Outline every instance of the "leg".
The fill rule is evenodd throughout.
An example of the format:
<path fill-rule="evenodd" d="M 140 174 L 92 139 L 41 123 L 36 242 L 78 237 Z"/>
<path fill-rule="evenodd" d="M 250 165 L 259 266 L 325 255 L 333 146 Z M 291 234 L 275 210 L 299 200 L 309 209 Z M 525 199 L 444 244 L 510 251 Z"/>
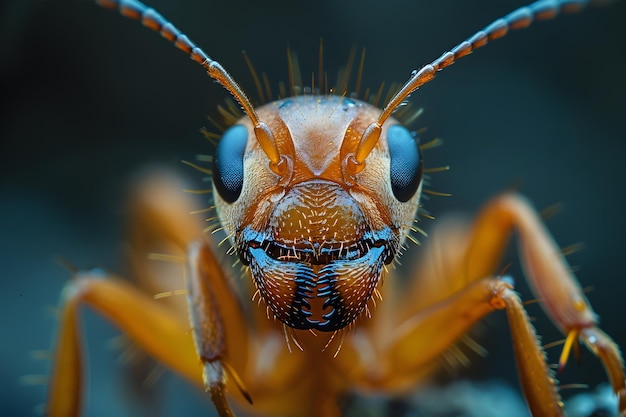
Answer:
<path fill-rule="evenodd" d="M 467 243 L 457 256 L 450 257 L 454 262 L 442 269 L 444 276 L 441 280 L 446 286 L 430 292 L 434 297 L 434 303 L 413 313 L 399 326 L 391 324 L 388 328 L 397 329 L 384 343 L 371 342 L 382 357 L 390 358 L 384 365 L 365 370 L 363 376 L 377 375 L 368 382 L 376 386 L 389 387 L 400 385 L 404 379 L 415 379 L 414 372 L 428 368 L 429 361 L 445 351 L 479 319 L 495 308 L 506 308 L 511 326 L 520 376 L 527 400 L 534 415 L 560 415 L 559 400 L 550 371 L 545 364 L 543 351 L 538 344 L 532 327 L 528 321 L 517 296 L 508 288 L 493 291 L 504 284 L 484 278 L 494 274 L 511 231 L 517 230 L 519 237 L 520 253 L 529 281 L 554 322 L 569 337 L 562 357 L 566 359 L 570 348 L 580 337 L 603 362 L 615 391 L 619 398 L 619 410 L 626 414 L 624 368 L 620 353 L 609 337 L 596 327 L 595 317 L 570 269 L 534 211 L 524 199 L 516 195 L 506 194 L 495 199 L 485 207 L 475 222 Z M 407 310 L 412 311 L 410 305 L 419 293 L 409 292 L 410 298 L 404 301 Z M 362 347 L 354 346 L 355 352 L 363 351 Z M 449 288 L 454 288 L 451 296 Z"/>
<path fill-rule="evenodd" d="M 211 396 L 220 416 L 232 416 L 225 397 L 226 375 L 228 373 L 248 402 L 252 401 L 239 376 L 232 366 L 227 355 L 240 360 L 245 357 L 248 345 L 246 325 L 241 314 L 241 310 L 225 281 L 215 257 L 206 244 L 202 242 L 195 242 L 190 247 L 189 251 L 187 285 L 187 297 L 189 316 L 196 351 L 202 364 L 202 377 L 204 388 Z M 227 346 L 228 338 L 237 351 L 233 353 L 228 351 Z M 223 317 L 229 317 L 228 337 L 226 331 Z M 216 298 L 220 295 L 220 301 Z"/>
<path fill-rule="evenodd" d="M 353 373 L 355 379 L 362 385 L 377 389 L 400 389 L 414 385 L 415 379 L 425 372 L 430 372 L 441 354 L 454 344 L 478 321 L 494 310 L 506 309 L 513 335 L 514 345 L 518 353 L 518 365 L 524 389 L 530 400 L 538 404 L 531 406 L 535 416 L 560 416 L 554 410 L 560 410 L 560 398 L 549 368 L 544 360 L 544 353 L 538 342 L 533 328 L 528 319 L 517 294 L 513 292 L 511 284 L 497 278 L 484 278 L 473 282 L 453 296 L 432 305 L 394 328 L 393 336 L 383 345 L 376 344 L 374 336 L 370 337 L 372 343 L 348 344 L 349 357 L 359 357 L 366 365 Z M 368 362 L 362 358 L 369 356 L 363 353 L 373 346 L 380 353 L 372 357 L 383 357 L 383 361 Z"/>
<path fill-rule="evenodd" d="M 116 325 L 143 350 L 166 366 L 195 384 L 204 387 L 210 394 L 221 416 L 232 416 L 225 398 L 226 373 L 229 373 L 233 382 L 244 392 L 235 372 L 228 361 L 229 353 L 226 344 L 226 336 L 219 305 L 210 302 L 215 300 L 213 293 L 206 288 L 199 288 L 199 281 L 207 286 L 207 281 L 200 280 L 207 277 L 201 272 L 205 267 L 204 261 L 193 257 L 200 264 L 190 272 L 190 314 L 194 317 L 192 333 L 189 329 L 189 323 L 181 320 L 179 315 L 122 280 L 92 272 L 79 273 L 66 287 L 63 293 L 60 329 L 50 386 L 47 416 L 76 416 L 80 415 L 82 388 L 82 368 L 79 316 L 79 307 L 83 303 L 93 308 Z M 229 299 L 228 294 L 221 293 L 221 299 Z"/>
<path fill-rule="evenodd" d="M 506 194 L 493 200 L 484 210 L 477 221 L 474 235 L 466 256 L 469 264 L 474 266 L 474 273 L 480 273 L 491 267 L 500 255 L 498 246 L 503 247 L 511 230 L 516 229 L 519 235 L 520 254 L 527 278 L 537 298 L 541 299 L 541 305 L 555 324 L 568 337 L 559 364 L 560 368 L 564 366 L 572 346 L 577 344 L 580 338 L 602 360 L 614 391 L 618 397 L 619 407 L 622 414 L 626 416 L 626 386 L 623 360 L 618 348 L 610 338 L 597 327 L 597 318 L 565 259 L 536 214 L 525 199 L 512 194 Z M 488 254 L 484 258 L 477 254 Z"/>
<path fill-rule="evenodd" d="M 47 415 L 52 416 L 78 416 L 80 412 L 81 397 L 83 384 L 79 316 L 79 306 L 83 303 L 90 305 L 122 329 L 147 352 L 194 383 L 200 384 L 201 371 L 187 324 L 181 321 L 164 307 L 123 281 L 95 272 L 84 272 L 76 275 L 63 291 L 59 334 L 54 361 L 54 367 L 51 377 Z"/>
<path fill-rule="evenodd" d="M 135 187 L 130 204 L 129 241 L 132 248 L 130 258 L 137 280 L 149 294 L 186 288 L 187 298 L 177 297 L 169 303 L 177 309 L 180 317 L 190 324 L 198 358 L 203 364 L 203 376 L 205 387 L 216 403 L 226 403 L 223 396 L 225 373 L 230 374 L 231 380 L 235 382 L 248 401 L 249 397 L 235 371 L 244 369 L 248 355 L 248 327 L 237 297 L 222 266 L 211 249 L 209 241 L 205 239 L 201 217 L 189 214 L 197 207 L 190 195 L 183 192 L 184 184 L 177 178 L 166 172 L 152 172 Z M 155 262 L 147 258 L 150 253 L 172 254 L 186 260 L 186 269 L 182 272 L 178 263 Z M 224 415 L 231 411 L 220 410 Z"/>
<path fill-rule="evenodd" d="M 92 272 L 79 274 L 67 285 L 62 297 L 60 330 L 49 394 L 48 416 L 77 416 L 80 412 L 82 377 L 79 314 L 79 305 L 84 304 L 96 310 L 116 325 L 146 352 L 165 365 L 208 391 L 222 416 L 231 415 L 224 393 L 227 373 L 230 381 L 237 383 L 237 371 L 244 368 L 248 352 L 247 327 L 235 293 L 231 289 L 224 273 L 205 241 L 196 239 L 203 231 L 190 218 L 191 204 L 181 193 L 179 184 L 174 184 L 172 178 L 160 174 L 140 183 L 131 206 L 135 221 L 131 222 L 132 261 L 142 283 L 154 289 L 143 291 L 122 280 Z M 165 268 L 147 260 L 147 253 L 156 250 L 162 253 L 163 248 L 180 254 L 181 259 L 187 259 L 186 277 L 188 314 L 183 314 L 172 305 L 153 299 L 155 285 L 167 274 L 181 275 L 181 264 L 172 264 Z M 171 284 L 181 290 L 183 281 Z"/>

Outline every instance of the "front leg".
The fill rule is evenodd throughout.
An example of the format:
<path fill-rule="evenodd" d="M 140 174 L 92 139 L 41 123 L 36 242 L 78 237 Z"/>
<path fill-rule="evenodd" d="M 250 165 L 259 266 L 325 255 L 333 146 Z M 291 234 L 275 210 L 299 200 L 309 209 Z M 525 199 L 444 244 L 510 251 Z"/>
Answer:
<path fill-rule="evenodd" d="M 445 256 L 446 264 L 437 269 L 442 276 L 415 276 L 415 280 L 426 282 L 403 292 L 402 307 L 396 316 L 388 315 L 386 324 L 378 327 L 392 329 L 383 340 L 371 333 L 369 349 L 375 350 L 382 362 L 367 364 L 356 373 L 364 385 L 386 389 L 405 386 L 433 367 L 433 360 L 449 348 L 481 318 L 495 309 L 506 309 L 511 329 L 520 379 L 529 407 L 534 416 L 561 416 L 563 412 L 553 376 L 545 361 L 545 356 L 519 299 L 508 283 L 490 277 L 496 272 L 508 240 L 513 230 L 518 232 L 521 257 L 528 279 L 553 321 L 569 337 L 561 361 L 565 360 L 571 346 L 581 338 L 602 361 L 606 369 L 619 402 L 618 407 L 622 416 L 626 415 L 624 364 L 618 349 L 611 339 L 596 326 L 596 318 L 564 258 L 537 215 L 524 198 L 514 194 L 505 194 L 492 200 L 480 213 L 463 243 L 457 242 L 445 249 L 458 248 L 456 252 Z M 353 354 L 366 358 L 365 344 L 349 346 Z M 415 299 L 426 296 L 432 302 L 428 305 L 422 303 L 418 310 L 414 310 Z"/>
<path fill-rule="evenodd" d="M 451 268 L 450 280 L 455 283 L 471 281 L 493 274 L 496 270 L 509 237 L 514 230 L 518 233 L 519 250 L 526 277 L 533 291 L 544 309 L 555 324 L 567 337 L 559 363 L 560 368 L 564 367 L 572 347 L 577 348 L 579 338 L 601 359 L 609 377 L 613 389 L 618 398 L 618 407 L 622 416 L 626 416 L 626 379 L 624 373 L 624 364 L 619 349 L 608 335 L 597 327 L 597 318 L 565 258 L 535 211 L 524 197 L 512 193 L 508 193 L 495 198 L 481 211 L 474 224 L 465 253 L 455 267 Z M 533 385 L 534 369 L 524 369 L 523 347 L 516 345 L 516 353 L 522 386 Z"/>
<path fill-rule="evenodd" d="M 466 265 L 471 265 L 470 276 L 478 277 L 482 273 L 492 272 L 500 258 L 501 251 L 511 231 L 516 230 L 519 236 L 519 250 L 526 276 L 536 297 L 541 301 L 541 305 L 555 324 L 567 337 L 559 363 L 560 368 L 564 367 L 572 347 L 576 347 L 580 338 L 602 361 L 609 377 L 613 389 L 618 398 L 618 406 L 622 416 L 626 416 L 626 386 L 623 361 L 619 349 L 608 335 L 597 327 L 597 319 L 570 267 L 556 244 L 540 220 L 535 211 L 524 198 L 514 194 L 504 194 L 488 204 L 477 219 L 473 235 L 465 257 Z M 522 374 L 522 379 L 530 377 Z"/>
<path fill-rule="evenodd" d="M 161 362 L 197 385 L 201 384 L 201 372 L 188 324 L 180 320 L 179 316 L 144 294 L 123 280 L 96 271 L 78 272 L 66 286 L 62 295 L 59 331 L 49 388 L 46 415 L 53 417 L 71 417 L 80 415 L 82 399 L 83 378 L 82 347 L 80 332 L 79 309 L 81 304 L 89 305 L 116 325 L 146 352 Z"/>
<path fill-rule="evenodd" d="M 232 378 L 247 401 L 252 404 L 251 397 L 243 385 L 241 379 L 230 364 L 227 356 L 226 341 L 226 330 L 224 326 L 223 313 L 229 314 L 228 308 L 223 312 L 217 298 L 218 293 L 222 295 L 222 303 L 228 304 L 232 308 L 238 308 L 237 303 L 233 303 L 234 299 L 225 296 L 230 291 L 223 280 L 215 279 L 215 276 L 220 276 L 220 267 L 215 257 L 205 242 L 201 241 L 190 244 L 188 257 L 187 288 L 188 308 L 195 348 L 202 364 L 202 377 L 204 388 L 210 395 L 221 417 L 233 416 L 225 396 L 225 388 L 227 374 Z M 247 335 L 243 332 L 237 343 L 247 346 Z M 232 328 L 232 332 L 241 332 L 242 329 Z M 245 323 L 236 323 L 244 329 Z"/>
<path fill-rule="evenodd" d="M 227 381 L 247 395 L 235 371 L 244 369 L 248 354 L 248 328 L 236 294 L 205 238 L 201 237 L 201 228 L 190 220 L 191 202 L 181 196 L 180 185 L 168 175 L 151 175 L 140 183 L 131 203 L 131 260 L 143 285 L 154 289 L 142 290 L 126 281 L 109 275 L 92 271 L 78 273 L 66 286 L 62 294 L 59 330 L 48 396 L 47 415 L 54 417 L 66 417 L 79 416 L 81 409 L 83 380 L 82 347 L 80 338 L 79 307 L 86 304 L 114 324 L 144 351 L 169 368 L 209 392 L 221 416 L 232 416 L 224 392 Z M 186 262 L 185 281 L 189 314 L 181 314 L 176 305 L 153 300 L 152 293 L 159 291 L 158 282 L 172 280 L 172 270 L 148 260 L 147 253 L 164 248 L 181 253 Z M 175 282 L 175 290 L 184 284 Z"/>
<path fill-rule="evenodd" d="M 217 276 L 210 274 L 219 266 L 204 242 L 197 242 L 190 246 L 187 278 L 188 286 L 188 300 L 192 331 L 188 331 L 191 325 L 173 310 L 161 304 L 123 280 L 96 271 L 80 272 L 67 284 L 62 294 L 59 337 L 55 351 L 54 368 L 51 377 L 47 415 L 53 417 L 65 417 L 78 416 L 81 410 L 83 379 L 82 347 L 80 338 L 79 307 L 83 304 L 88 305 L 113 323 L 144 351 L 166 366 L 195 384 L 203 387 L 210 395 L 221 417 L 232 417 L 225 395 L 227 374 L 250 402 L 249 397 L 228 359 L 225 324 L 232 324 L 234 319 L 232 314 L 227 321 L 223 320 L 222 304 L 227 312 L 236 304 L 233 296 Z M 246 346 L 248 340 L 244 336 L 239 342 Z M 246 327 L 232 330 L 236 333 L 244 332 Z M 222 303 L 216 302 L 218 293 Z"/>

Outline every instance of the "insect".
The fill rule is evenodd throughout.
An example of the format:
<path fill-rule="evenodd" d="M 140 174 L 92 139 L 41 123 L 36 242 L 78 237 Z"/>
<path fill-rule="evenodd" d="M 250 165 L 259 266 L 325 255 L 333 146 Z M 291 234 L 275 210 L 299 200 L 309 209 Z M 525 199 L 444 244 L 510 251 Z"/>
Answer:
<path fill-rule="evenodd" d="M 285 189 L 267 198 L 278 206 L 277 211 L 283 213 L 279 220 L 262 221 L 264 210 L 250 214 L 243 209 L 232 208 L 244 191 L 246 183 L 240 184 L 238 180 L 231 181 L 230 175 L 240 175 L 230 172 L 218 177 L 225 184 L 217 185 L 218 194 L 224 202 L 219 211 L 243 210 L 235 214 L 225 215 L 228 219 L 244 219 L 243 224 L 255 224 L 248 228 L 239 225 L 226 227 L 236 233 L 233 237 L 237 244 L 236 248 L 243 264 L 251 267 L 260 297 L 269 308 L 269 317 L 275 316 L 279 322 L 278 331 L 271 327 L 268 334 L 286 335 L 288 343 L 305 345 L 303 353 L 285 353 L 285 358 L 281 363 L 299 360 L 314 349 L 321 354 L 320 365 L 332 360 L 333 366 L 342 367 L 342 360 L 346 361 L 349 370 L 354 366 L 346 357 L 355 358 L 355 347 L 350 335 L 340 332 L 372 307 L 370 301 L 376 293 L 385 265 L 391 265 L 401 247 L 402 236 L 411 227 L 421 184 L 420 170 L 421 162 L 420 152 L 402 127 L 395 127 L 389 132 L 380 118 L 378 124 L 374 121 L 380 112 L 350 99 L 329 98 L 320 105 L 348 112 L 358 109 L 368 114 L 366 123 L 341 129 L 341 133 L 354 132 L 356 136 L 349 140 L 344 136 L 335 146 L 341 145 L 332 156 L 340 162 L 312 162 L 303 168 L 298 166 L 296 157 L 300 151 L 293 137 L 285 142 L 276 139 L 276 127 L 270 126 L 269 130 L 264 126 L 265 120 L 274 118 L 269 110 L 259 111 L 260 117 L 256 120 L 249 105 L 247 111 L 252 126 L 248 126 L 248 137 L 253 131 L 261 148 L 251 149 L 257 154 L 252 160 L 259 159 L 270 163 L 268 174 L 260 168 L 252 168 L 267 182 L 257 188 L 270 190 L 277 185 Z M 342 213 L 335 216 L 340 219 L 352 218 L 357 223 L 348 223 L 333 233 L 358 233 L 348 229 L 358 224 L 359 242 L 366 242 L 360 245 L 352 238 L 339 238 L 335 235 L 329 240 L 326 251 L 323 245 L 309 247 L 300 243 L 314 240 L 302 237 L 304 228 L 298 225 L 286 227 L 288 215 L 296 216 L 291 210 L 299 194 L 304 199 L 312 199 L 314 194 L 330 194 L 334 200 L 340 200 L 344 203 L 331 206 L 325 213 Z M 391 193 L 398 202 L 386 201 L 385 206 L 397 206 L 392 213 L 372 215 L 376 201 L 381 200 L 382 191 L 378 191 L 375 199 L 364 192 L 357 198 L 357 188 L 376 189 L 375 185 L 367 182 L 376 177 L 376 170 L 370 171 L 375 165 L 373 155 L 384 151 L 386 139 L 389 148 L 400 147 L 399 155 L 408 156 L 408 162 L 404 161 L 397 167 L 389 161 L 390 168 L 377 168 L 383 172 L 399 170 L 399 176 L 385 175 L 391 182 Z M 230 349 L 227 362 L 221 347 L 209 346 L 204 355 L 210 361 L 205 367 L 205 384 L 210 392 L 220 413 L 227 415 L 228 406 L 223 396 L 222 378 L 227 373 L 229 382 L 237 380 L 238 368 L 236 361 L 241 360 Z M 613 373 L 613 381 L 618 390 L 623 383 L 621 360 L 616 352 L 609 348 L 605 351 Z M 231 322 L 226 324 L 224 334 L 228 339 L 228 350 L 245 339 L 245 335 L 233 333 L 242 329 L 241 323 Z M 507 283 L 502 281 L 488 281 L 499 289 L 498 294 L 507 296 L 500 300 L 516 305 L 515 297 L 511 294 Z M 218 160 L 216 167 L 221 175 L 233 165 L 231 157 L 228 153 L 231 148 L 218 149 L 218 157 L 229 162 L 222 166 Z M 374 330 L 376 317 L 382 317 L 382 307 L 375 310 L 371 321 L 364 320 L 358 326 L 365 332 Z M 493 265 L 484 266 L 489 272 L 470 272 L 464 263 L 462 270 L 463 278 L 474 275 L 478 278 L 486 277 L 493 272 Z M 304 108 L 311 97 L 279 102 L 278 106 Z M 550 291 L 542 297 L 547 305 L 558 310 L 563 306 L 549 297 L 557 284 L 550 284 Z M 316 399 L 316 406 L 322 407 L 321 411 L 329 410 L 335 412 L 331 399 Z M 188 365 L 180 357 L 188 357 L 195 367 L 195 358 L 193 354 L 177 357 L 172 365 L 181 369 Z M 416 73 L 415 83 L 430 79 L 432 70 L 426 66 L 424 71 Z M 236 127 L 224 135 L 229 140 L 241 140 L 242 128 Z M 349 277 L 359 282 L 364 279 L 369 285 L 356 287 L 351 284 L 343 284 L 340 277 Z M 348 338 L 342 341 L 340 354 L 335 359 L 331 349 L 324 349 L 339 342 L 339 338 Z M 306 183 L 303 173 L 308 169 L 319 177 L 314 183 Z M 89 286 L 92 281 L 88 279 L 78 280 L 77 288 L 81 291 L 84 282 L 86 294 L 92 292 Z M 204 300 L 195 301 L 207 306 L 209 313 L 215 312 L 210 295 Z M 245 100 L 231 83 L 222 78 L 222 83 L 229 84 L 243 106 L 247 106 Z M 539 226 L 533 226 L 528 238 L 541 240 Z M 385 374 L 370 381 L 371 385 L 385 387 Z M 200 321 L 216 316 L 214 314 L 200 314 L 192 309 L 192 315 Z M 574 346 L 579 333 L 568 331 L 568 346 Z M 543 404 L 531 406 L 536 415 L 544 415 L 541 406 L 555 406 Z M 403 204 L 409 204 L 414 202 L 412 212 L 401 215 Z M 574 306 L 584 312 L 583 297 L 581 292 Z M 362 205 L 357 209 L 347 210 L 353 197 Z M 197 260 L 209 255 L 201 246 L 195 254 Z M 391 110 L 404 100 L 406 96 L 397 96 L 397 103 L 392 102 L 387 109 Z M 290 329 L 306 330 L 311 329 L 318 331 L 318 335 L 314 340 L 309 333 Z M 525 22 L 524 14 L 519 12 L 511 22 Z M 72 358 L 75 352 L 62 348 L 58 351 Z M 127 13 L 134 14 L 133 4 L 121 7 Z M 203 324 L 220 333 L 218 323 Z M 417 168 L 407 175 L 402 171 L 407 165 Z M 98 306 L 106 308 L 108 301 L 91 301 Z M 190 262 L 189 271 L 194 271 L 201 263 Z M 587 334 L 581 336 L 603 338 L 602 333 Z M 279 229 L 286 229 L 294 236 L 285 237 Z M 223 306 L 218 310 L 230 320 L 237 314 L 223 314 Z M 212 338 L 199 343 L 217 343 L 219 338 Z M 57 383 L 52 386 L 64 392 L 63 383 Z M 251 386 L 244 375 L 241 389 L 244 393 L 243 385 Z M 313 214 L 313 219 L 321 221 L 325 215 Z M 487 257 L 490 263 L 498 262 L 497 256 Z M 197 288 L 189 288 L 189 295 L 198 294 Z M 69 398 L 63 395 L 52 395 L 52 399 Z M 297 363 L 289 367 L 292 373 L 298 369 Z M 296 189 L 296 195 L 288 194 L 286 189 Z M 463 46 L 456 50 L 458 57 L 463 54 Z M 281 398 L 280 406 L 289 406 L 288 402 Z M 280 275 L 286 274 L 295 278 L 286 280 Z M 187 334 L 177 339 L 190 341 Z M 447 57 L 441 61 L 443 66 L 449 62 Z M 335 169 L 324 174 L 322 168 Z M 514 199 L 509 203 L 516 207 L 518 201 Z M 460 310 L 445 310 L 458 315 Z M 401 177 L 405 179 L 397 184 L 395 179 Z M 401 364 L 406 364 L 406 357 L 402 356 Z M 336 181 L 343 180 L 342 186 L 338 187 Z M 216 77 L 227 77 L 218 71 Z M 355 277 L 349 271 L 360 271 Z M 108 284 L 99 281 L 93 286 Z M 308 410 L 312 412 L 318 411 L 312 406 Z M 250 391 L 253 398 L 255 389 L 251 387 Z M 414 147 L 404 148 L 406 142 Z M 265 234 L 269 228 L 273 236 Z M 220 302 L 225 293 L 220 291 Z M 69 406 L 75 406 L 70 397 Z M 153 23 L 158 22 L 156 18 L 148 21 Z M 194 351 L 192 350 L 183 350 L 184 354 Z M 448 337 L 453 338 L 458 337 L 451 333 Z M 522 380 L 527 377 L 522 370 Z M 386 158 L 393 161 L 393 154 Z M 388 303 L 391 296 L 384 296 Z M 344 150 L 344 144 L 352 146 Z M 556 281 L 563 285 L 568 281 Z M 239 143 L 239 152 L 244 154 Z M 345 189 L 351 190 L 348 197 Z M 279 282 L 282 288 L 274 287 Z M 566 326 L 561 318 L 560 325 Z M 285 200 L 281 193 L 287 193 Z M 286 125 L 292 129 L 291 122 Z M 77 382 L 70 379 L 69 384 Z M 545 387 L 541 392 L 549 391 Z M 534 245 L 529 245 L 531 251 Z M 542 277 L 538 282 L 544 282 Z M 524 324 L 522 319 L 518 324 Z M 394 354 L 402 355 L 400 351 Z M 393 378 L 398 376 L 396 371 Z M 315 105 L 321 104 L 313 101 Z"/>

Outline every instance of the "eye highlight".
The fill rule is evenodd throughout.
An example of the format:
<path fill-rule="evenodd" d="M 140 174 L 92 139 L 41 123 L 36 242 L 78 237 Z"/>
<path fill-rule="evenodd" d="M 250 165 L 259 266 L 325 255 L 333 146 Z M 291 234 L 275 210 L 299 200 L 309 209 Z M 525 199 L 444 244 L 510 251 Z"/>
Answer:
<path fill-rule="evenodd" d="M 248 130 L 244 125 L 238 124 L 226 130 L 219 141 L 213 159 L 213 168 L 212 173 L 214 186 L 222 199 L 228 203 L 232 203 L 236 201 L 241 193 L 243 187 L 244 173 L 243 159 L 248 139 Z"/>
<path fill-rule="evenodd" d="M 422 155 L 419 149 L 417 137 L 414 137 L 408 129 L 401 125 L 392 125 L 387 132 L 387 139 L 390 156 L 390 180 L 393 193 L 396 199 L 402 202 L 407 202 L 414 196 L 421 182 L 423 169 L 422 165 Z"/>

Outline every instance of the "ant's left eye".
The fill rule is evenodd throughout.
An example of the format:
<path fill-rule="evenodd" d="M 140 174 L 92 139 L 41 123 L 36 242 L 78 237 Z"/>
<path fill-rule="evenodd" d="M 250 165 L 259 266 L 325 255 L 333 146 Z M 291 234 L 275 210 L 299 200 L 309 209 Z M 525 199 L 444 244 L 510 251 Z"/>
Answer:
<path fill-rule="evenodd" d="M 244 177 L 244 160 L 243 160 L 248 138 L 248 129 L 243 125 L 238 124 L 233 126 L 226 130 L 220 139 L 216 148 L 213 160 L 213 182 L 216 189 L 222 199 L 228 203 L 233 203 L 238 199 L 243 187 Z"/>
<path fill-rule="evenodd" d="M 418 140 L 403 125 L 392 125 L 387 132 L 387 139 L 390 156 L 390 179 L 393 193 L 396 199 L 402 202 L 406 202 L 414 196 L 421 182 L 422 176 L 422 156 L 418 146 Z"/>

